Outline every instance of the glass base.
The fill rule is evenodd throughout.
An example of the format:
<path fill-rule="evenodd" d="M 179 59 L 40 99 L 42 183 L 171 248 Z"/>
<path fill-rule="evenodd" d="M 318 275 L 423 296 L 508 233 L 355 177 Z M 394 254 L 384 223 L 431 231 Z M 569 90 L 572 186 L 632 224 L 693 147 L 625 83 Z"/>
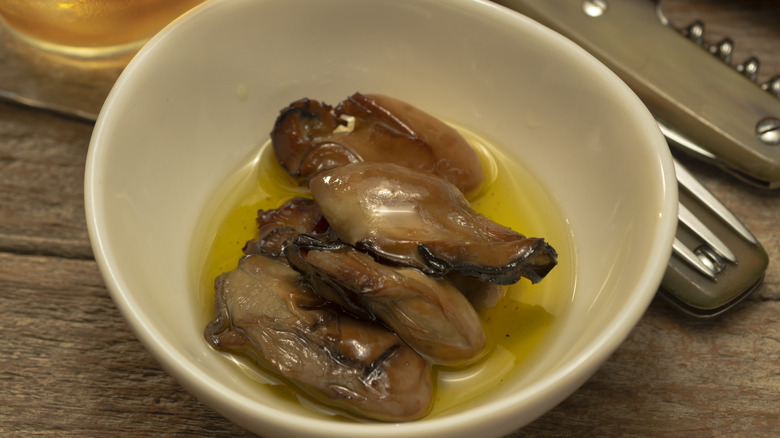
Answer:
<path fill-rule="evenodd" d="M 52 54 L 79 59 L 103 59 L 121 57 L 136 53 L 148 40 L 148 38 L 122 44 L 102 47 L 78 46 L 63 45 L 35 38 L 18 31 L 0 19 L 0 25 L 5 29 L 6 33 L 23 42 L 36 48 Z"/>
<path fill-rule="evenodd" d="M 9 100 L 25 106 L 37 108 L 66 115 L 91 122 L 95 121 L 105 99 L 118 76 L 135 52 L 122 56 L 98 58 L 77 58 L 43 50 L 25 42 L 10 34 L 7 27 L 0 25 L 0 100 Z"/>

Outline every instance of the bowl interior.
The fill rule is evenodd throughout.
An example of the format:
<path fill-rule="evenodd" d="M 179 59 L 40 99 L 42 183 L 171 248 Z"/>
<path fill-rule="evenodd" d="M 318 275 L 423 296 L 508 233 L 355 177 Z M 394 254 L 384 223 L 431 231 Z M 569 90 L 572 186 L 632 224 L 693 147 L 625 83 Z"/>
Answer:
<path fill-rule="evenodd" d="M 85 184 L 88 226 L 99 265 L 115 301 L 143 343 L 186 388 L 226 416 L 264 435 L 389 436 L 407 432 L 417 436 L 498 436 L 533 420 L 574 391 L 624 339 L 652 298 L 664 272 L 674 231 L 676 195 L 671 159 L 649 113 L 622 82 L 578 47 L 527 19 L 495 5 L 478 1 L 401 1 L 233 0 L 208 2 L 164 30 L 139 53 L 120 78 L 101 112 L 90 147 Z M 575 275 L 571 299 L 530 368 L 464 412 L 396 426 L 348 423 L 327 419 L 295 404 L 249 389 L 233 366 L 209 348 L 202 338 L 202 304 L 196 296 L 198 275 L 190 263 L 197 223 L 218 187 L 258 152 L 279 110 L 297 98 L 308 97 L 335 103 L 356 91 L 384 93 L 408 101 L 441 118 L 483 134 L 530 171 L 557 205 L 570 234 Z"/>

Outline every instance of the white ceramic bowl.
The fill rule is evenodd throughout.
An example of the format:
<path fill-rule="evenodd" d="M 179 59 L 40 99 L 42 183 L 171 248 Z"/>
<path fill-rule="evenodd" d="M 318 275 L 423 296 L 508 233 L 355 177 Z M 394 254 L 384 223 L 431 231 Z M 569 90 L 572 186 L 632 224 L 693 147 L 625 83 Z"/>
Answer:
<path fill-rule="evenodd" d="M 501 436 L 533 420 L 574 392 L 624 340 L 655 294 L 669 257 L 675 225 L 677 195 L 671 158 L 649 112 L 620 80 L 577 46 L 532 21 L 494 4 L 473 0 L 368 1 L 362 0 L 228 0 L 207 2 L 164 30 L 133 59 L 108 97 L 93 133 L 86 170 L 85 189 L 87 221 L 96 259 L 115 302 L 144 345 L 184 387 L 223 415 L 263 436 L 382 437 L 397 436 L 446 437 Z M 466 408 L 404 424 L 351 423 L 320 415 L 245 384 L 237 370 L 203 341 L 202 304 L 196 297 L 198 274 L 192 263 L 197 224 L 218 187 L 251 158 L 266 139 L 279 109 L 302 96 L 335 103 L 356 91 L 384 93 L 408 101 L 445 120 L 487 135 L 511 159 L 522 163 L 559 207 L 572 246 L 562 263 L 575 274 L 565 305 L 535 354 L 516 375 Z"/>

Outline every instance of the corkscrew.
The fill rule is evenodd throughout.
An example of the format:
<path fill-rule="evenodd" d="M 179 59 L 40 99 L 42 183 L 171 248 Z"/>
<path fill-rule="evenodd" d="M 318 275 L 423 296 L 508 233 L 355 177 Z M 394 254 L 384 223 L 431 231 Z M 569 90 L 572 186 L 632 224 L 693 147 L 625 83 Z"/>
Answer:
<path fill-rule="evenodd" d="M 671 148 L 715 164 L 750 184 L 767 189 L 780 189 L 780 74 L 759 85 L 757 80 L 760 63 L 754 56 L 733 65 L 734 42 L 727 38 L 713 44 L 705 43 L 703 22 L 698 21 L 681 28 L 675 28 L 663 14 L 659 0 L 493 0 L 498 3 L 520 12 L 568 37 L 603 62 L 629 85 L 654 115 Z M 768 266 L 768 255 L 761 245 L 729 210 L 691 176 L 680 164 L 676 163 L 680 193 L 679 223 L 672 257 L 661 285 L 661 294 L 687 313 L 700 317 L 711 317 L 728 310 L 758 287 Z"/>

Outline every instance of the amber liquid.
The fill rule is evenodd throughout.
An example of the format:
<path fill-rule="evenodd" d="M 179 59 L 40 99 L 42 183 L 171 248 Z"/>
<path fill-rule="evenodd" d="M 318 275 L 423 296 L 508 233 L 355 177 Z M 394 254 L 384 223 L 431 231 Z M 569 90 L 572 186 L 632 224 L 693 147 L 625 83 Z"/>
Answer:
<path fill-rule="evenodd" d="M 85 53 L 133 45 L 149 38 L 171 21 L 204 0 L 0 0 L 0 15 L 9 29 L 15 34 L 30 42 L 48 49 L 65 51 L 70 50 L 76 52 L 80 49 Z"/>
<path fill-rule="evenodd" d="M 533 365 L 532 355 L 541 348 L 557 317 L 571 300 L 574 281 L 574 257 L 570 235 L 563 216 L 552 198 L 524 167 L 505 156 L 501 151 L 473 133 L 459 128 L 460 132 L 478 151 L 488 178 L 481 190 L 470 196 L 471 205 L 478 212 L 495 221 L 527 235 L 544 237 L 559 252 L 559 265 L 539 284 L 533 285 L 525 279 L 507 288 L 504 296 L 497 305 L 480 311 L 490 342 L 490 351 L 483 359 L 466 367 L 456 368 L 436 367 L 436 391 L 434 405 L 429 417 L 466 408 L 506 380 Z M 256 210 L 276 208 L 292 196 L 308 195 L 307 189 L 298 187 L 277 163 L 268 142 L 253 161 L 234 173 L 232 178 L 220 189 L 198 232 L 202 237 L 201 251 L 193 262 L 194 269 L 199 271 L 201 288 L 198 292 L 204 311 L 202 318 L 203 328 L 213 316 L 213 283 L 218 274 L 235 269 L 245 243 L 256 237 Z M 238 358 L 237 363 L 246 370 L 247 378 L 264 385 L 275 380 L 271 377 L 264 377 Z M 274 387 L 273 393 L 294 400 L 295 394 L 283 387 Z"/>

